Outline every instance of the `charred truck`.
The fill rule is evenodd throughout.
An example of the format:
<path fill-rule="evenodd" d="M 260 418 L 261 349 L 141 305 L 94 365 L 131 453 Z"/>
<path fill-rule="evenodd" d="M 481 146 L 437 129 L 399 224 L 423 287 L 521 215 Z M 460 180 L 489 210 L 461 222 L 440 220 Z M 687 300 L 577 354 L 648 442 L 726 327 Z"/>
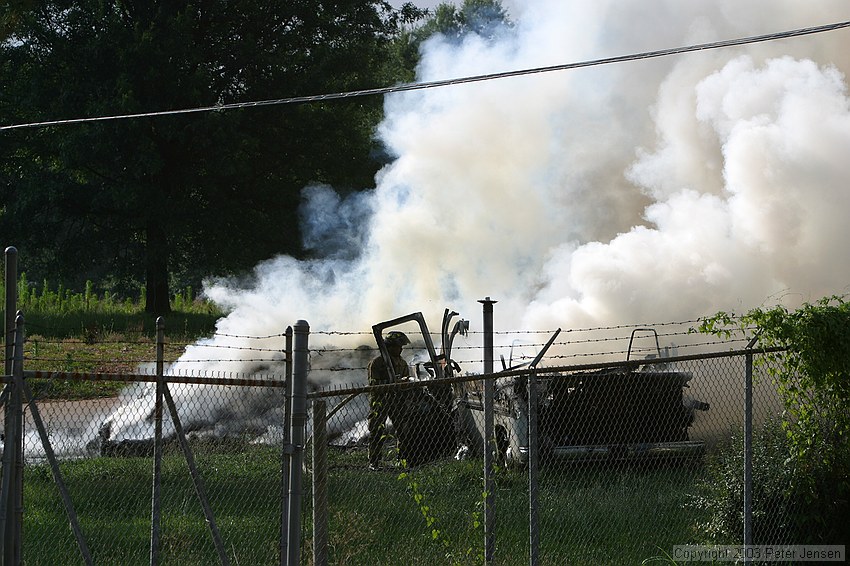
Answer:
<path fill-rule="evenodd" d="M 703 441 L 690 439 L 689 433 L 696 411 L 709 411 L 709 404 L 684 395 L 693 374 L 675 370 L 659 359 L 634 362 L 630 360 L 633 341 L 637 332 L 654 333 L 657 359 L 663 357 L 654 329 L 639 328 L 632 332 L 626 363 L 588 371 L 553 373 L 535 369 L 560 332 L 556 332 L 531 363 L 514 367 L 502 366 L 509 377 L 495 378 L 494 397 L 494 430 L 498 460 L 507 465 L 524 465 L 528 461 L 530 409 L 536 412 L 540 461 L 560 460 L 575 461 L 612 461 L 656 459 L 685 461 L 702 458 L 705 446 Z M 458 314 L 445 309 L 442 327 L 442 353 L 436 353 L 420 312 L 374 326 L 373 331 L 382 355 L 387 356 L 381 333 L 386 328 L 411 321 L 419 323 L 430 361 L 417 366 L 417 374 L 438 381 L 426 387 L 411 389 L 397 411 L 398 436 L 400 455 L 413 464 L 448 456 L 479 455 L 483 452 L 483 382 L 464 380 L 452 384 L 443 379 L 460 375 L 460 368 L 451 358 L 452 341 L 457 333 L 466 334 L 469 322 L 461 320 L 449 331 L 451 319 Z M 528 381 L 532 370 L 536 372 L 536 405 L 529 407 Z M 527 367 L 528 372 L 516 372 Z"/>

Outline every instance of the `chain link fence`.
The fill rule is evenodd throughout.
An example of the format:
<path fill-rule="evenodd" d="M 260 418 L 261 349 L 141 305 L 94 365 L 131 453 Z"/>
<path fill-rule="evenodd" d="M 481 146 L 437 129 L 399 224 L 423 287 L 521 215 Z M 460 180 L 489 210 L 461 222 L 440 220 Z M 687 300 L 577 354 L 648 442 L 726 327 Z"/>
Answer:
<path fill-rule="evenodd" d="M 782 405 L 756 349 L 649 358 L 540 368 L 536 361 L 495 374 L 430 376 L 413 360 L 409 382 L 339 387 L 342 378 L 364 373 L 375 349 L 316 348 L 300 380 L 310 391 L 293 392 L 300 377 L 288 381 L 286 375 L 162 376 L 162 367 L 148 375 L 53 375 L 49 378 L 113 380 L 127 384 L 118 398 L 72 401 L 41 401 L 24 394 L 21 517 L 22 562 L 29 564 L 82 563 L 115 564 L 401 564 L 638 564 L 648 560 L 670 561 L 676 546 L 731 544 L 784 545 L 807 543 L 794 529 L 795 503 L 786 497 L 788 442 L 780 421 Z M 299 348 L 296 335 L 295 354 L 288 344 L 285 360 L 307 356 L 306 335 Z M 12 478 L 4 439 L 3 479 Z M 47 377 L 35 372 L 21 372 L 29 383 Z M 6 422 L 12 397 L 4 392 L 3 417 Z M 46 449 L 35 418 L 39 416 L 49 442 Z M 157 433 L 157 405 L 162 412 L 161 431 Z M 157 404 L 157 381 L 164 401 Z M 749 404 L 752 428 L 746 427 Z"/>
<path fill-rule="evenodd" d="M 278 387 L 171 384 L 171 392 L 191 457 L 184 451 L 170 415 L 164 415 L 158 477 L 154 478 L 154 401 L 156 384 L 146 383 L 131 386 L 120 399 L 36 403 L 59 465 L 58 469 L 80 528 L 92 564 L 221 564 L 220 549 L 231 564 L 271 564 L 279 562 L 281 534 L 283 418 L 283 396 Z M 81 564 L 86 562 L 69 524 L 69 515 L 34 422 L 31 403 L 25 413 L 22 551 L 24 564 Z M 151 558 L 152 523 L 158 525 L 157 557 Z M 153 500 L 153 481 L 157 481 L 158 502 Z M 158 518 L 151 518 L 154 505 Z"/>
<path fill-rule="evenodd" d="M 23 371 L 23 341 L 16 338 L 13 371 L 6 377 L 2 395 L 3 440 L 2 495 L 2 564 L 281 564 L 288 555 L 291 461 L 291 329 L 287 331 L 285 349 L 278 350 L 274 362 L 280 364 L 283 373 L 183 373 L 164 375 L 164 337 L 160 326 L 154 370 L 137 374 L 99 374 Z M 50 380 L 117 382 L 118 397 L 78 400 L 42 401 L 32 393 Z M 22 317 L 17 318 L 16 337 L 23 337 Z"/>
<path fill-rule="evenodd" d="M 428 382 L 398 384 L 378 394 L 390 407 L 381 467 L 369 469 L 368 398 L 376 388 L 362 388 L 334 398 L 332 392 L 311 394 L 328 429 L 317 436 L 327 448 L 311 465 L 321 510 L 314 519 L 321 530 L 323 564 L 402 563 L 595 564 L 638 564 L 647 559 L 671 557 L 676 545 L 743 544 L 744 438 L 747 356 L 740 353 L 685 357 L 673 362 L 661 359 L 589 369 L 568 366 L 493 378 L 492 494 L 485 492 L 485 379 L 462 378 L 437 386 Z M 782 503 L 781 459 L 788 456 L 779 419 L 782 406 L 763 365 L 756 367 L 752 395 L 755 459 L 754 544 L 796 544 L 785 528 L 790 510 Z"/>

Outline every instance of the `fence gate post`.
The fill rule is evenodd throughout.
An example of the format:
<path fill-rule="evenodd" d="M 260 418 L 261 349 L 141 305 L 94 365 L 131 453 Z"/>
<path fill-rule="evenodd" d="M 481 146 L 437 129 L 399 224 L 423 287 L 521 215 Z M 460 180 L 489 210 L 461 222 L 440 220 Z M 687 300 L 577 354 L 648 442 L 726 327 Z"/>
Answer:
<path fill-rule="evenodd" d="M 288 559 L 288 551 L 287 544 L 289 531 L 288 526 L 289 492 L 289 475 L 291 456 L 291 409 L 293 365 L 293 330 L 290 325 L 285 332 L 285 381 L 283 434 L 281 452 L 281 519 L 280 542 L 280 555 L 279 562 L 281 566 L 285 566 Z"/>
<path fill-rule="evenodd" d="M 298 320 L 294 327 L 294 346 L 292 392 L 291 433 L 292 456 L 290 461 L 289 480 L 288 538 L 287 546 L 288 552 L 288 566 L 295 566 L 299 564 L 300 556 L 302 469 L 306 432 L 307 413 L 306 406 L 306 387 L 308 368 L 308 348 L 309 324 L 303 320 Z"/>
<path fill-rule="evenodd" d="M 495 444 L 494 423 L 494 381 L 490 378 L 485 378 L 484 383 L 484 480 L 485 484 L 484 527 L 485 548 L 484 559 L 485 564 L 492 564 L 494 559 L 495 545 L 495 524 L 496 520 L 493 472 L 493 465 Z M 493 305 L 497 302 L 488 297 L 479 301 L 483 306 L 483 328 L 484 374 L 492 374 L 494 369 L 493 332 Z"/>
<path fill-rule="evenodd" d="M 4 429 L 3 476 L 0 491 L 0 531 L 2 538 L 0 542 L 0 557 L 5 565 L 15 565 L 21 563 L 22 532 L 21 517 L 23 506 L 23 438 L 22 393 L 11 380 L 3 389 L 7 395 L 4 416 Z M 11 376 L 13 371 L 15 324 L 17 313 L 17 249 L 11 246 L 5 249 L 5 319 L 4 330 L 5 342 L 4 375 Z"/>

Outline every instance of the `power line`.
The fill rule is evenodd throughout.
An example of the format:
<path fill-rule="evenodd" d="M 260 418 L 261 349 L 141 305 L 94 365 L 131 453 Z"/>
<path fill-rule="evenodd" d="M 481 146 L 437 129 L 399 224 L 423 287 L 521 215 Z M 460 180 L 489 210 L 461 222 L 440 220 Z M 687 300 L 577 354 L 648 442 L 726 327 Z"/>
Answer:
<path fill-rule="evenodd" d="M 183 109 L 59 120 L 55 120 L 0 126 L 0 131 L 75 124 L 198 113 L 281 105 L 291 105 L 387 94 L 457 85 L 550 72 L 569 70 L 587 67 L 655 58 L 698 51 L 710 50 L 757 43 L 821 33 L 850 27 L 850 20 L 830 24 L 762 35 L 713 42 L 572 63 L 547 66 L 428 82 L 406 83 L 394 86 L 324 94 L 215 105 Z"/>

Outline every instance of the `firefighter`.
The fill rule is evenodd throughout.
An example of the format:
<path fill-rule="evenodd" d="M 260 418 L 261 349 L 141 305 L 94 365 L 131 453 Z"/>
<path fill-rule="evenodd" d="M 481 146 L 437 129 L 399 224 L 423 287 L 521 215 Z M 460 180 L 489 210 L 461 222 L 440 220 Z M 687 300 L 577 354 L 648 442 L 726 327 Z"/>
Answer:
<path fill-rule="evenodd" d="M 394 400 L 391 393 L 381 392 L 373 392 L 370 396 L 370 411 L 368 419 L 369 439 L 369 468 L 373 470 L 379 469 L 386 432 L 386 422 L 392 409 L 391 404 Z M 404 333 L 397 331 L 392 331 L 383 339 L 389 354 L 396 379 L 405 381 L 409 379 L 409 369 L 407 363 L 401 356 L 402 348 L 411 342 Z M 391 375 L 384 359 L 380 355 L 369 363 L 367 370 L 369 385 L 391 384 Z M 397 428 L 401 423 L 393 423 Z"/>

